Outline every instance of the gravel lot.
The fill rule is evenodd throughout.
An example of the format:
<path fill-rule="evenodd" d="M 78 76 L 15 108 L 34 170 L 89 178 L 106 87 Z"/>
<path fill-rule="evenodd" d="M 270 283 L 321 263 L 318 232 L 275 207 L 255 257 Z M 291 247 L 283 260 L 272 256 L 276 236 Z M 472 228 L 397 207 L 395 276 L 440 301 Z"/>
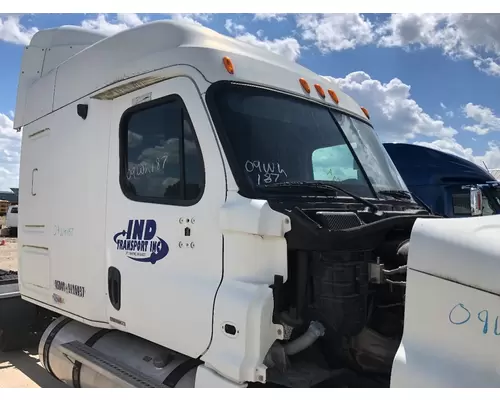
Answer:
<path fill-rule="evenodd" d="M 0 269 L 9 270 L 17 270 L 17 239 L 13 238 L 1 238 L 0 236 L 0 241 L 5 240 L 6 244 L 0 247 Z"/>
<path fill-rule="evenodd" d="M 0 388 L 35 388 L 39 387 L 48 388 L 61 388 L 68 387 L 47 373 L 40 364 L 38 354 L 38 348 L 32 348 L 21 351 L 0 353 Z M 13 270 L 17 270 L 17 239 L 5 238 L 0 238 L 0 241 L 5 239 L 5 245 L 0 246 L 0 269 Z"/>

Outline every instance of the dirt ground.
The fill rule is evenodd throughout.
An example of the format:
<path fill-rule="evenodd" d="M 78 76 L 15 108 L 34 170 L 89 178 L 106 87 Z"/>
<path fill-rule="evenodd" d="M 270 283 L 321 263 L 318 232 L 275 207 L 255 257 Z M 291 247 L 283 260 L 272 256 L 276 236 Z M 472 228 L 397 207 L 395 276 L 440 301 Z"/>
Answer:
<path fill-rule="evenodd" d="M 0 237 L 0 242 L 5 239 L 5 244 L 0 247 L 0 269 L 9 270 L 17 270 L 17 238 L 8 238 Z"/>
<path fill-rule="evenodd" d="M 0 353 L 0 388 L 67 388 L 67 386 L 52 377 L 46 371 L 41 365 L 39 361 L 37 349 L 28 349 L 23 351 Z"/>
<path fill-rule="evenodd" d="M 39 362 L 38 352 L 38 348 L 32 348 L 21 351 L 0 353 L 0 388 L 62 388 L 67 387 L 62 383 L 49 375 Z M 13 270 L 17 270 L 17 239 L 0 237 L 0 242 L 5 239 L 5 244 L 0 246 L 0 269 Z"/>

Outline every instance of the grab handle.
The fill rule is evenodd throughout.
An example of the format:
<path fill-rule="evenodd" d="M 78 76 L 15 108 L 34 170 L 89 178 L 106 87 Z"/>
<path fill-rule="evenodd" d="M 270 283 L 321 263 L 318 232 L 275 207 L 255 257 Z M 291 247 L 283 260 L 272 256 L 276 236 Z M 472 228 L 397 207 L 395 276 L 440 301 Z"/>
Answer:
<path fill-rule="evenodd" d="M 34 175 L 36 171 L 37 173 L 38 169 L 36 168 L 35 167 L 32 171 L 32 175 L 31 190 L 31 194 L 32 196 L 36 196 L 36 193 L 34 191 Z"/>

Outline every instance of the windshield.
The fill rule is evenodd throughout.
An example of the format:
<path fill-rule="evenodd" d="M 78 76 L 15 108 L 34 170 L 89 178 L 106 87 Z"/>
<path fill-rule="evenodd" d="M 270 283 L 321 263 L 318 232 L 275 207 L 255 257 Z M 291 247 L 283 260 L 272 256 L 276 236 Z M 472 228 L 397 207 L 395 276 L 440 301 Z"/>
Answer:
<path fill-rule="evenodd" d="M 407 189 L 392 162 L 369 125 L 356 119 L 318 104 L 269 90 L 238 84 L 215 85 L 209 97 L 209 105 L 211 112 L 217 114 L 216 123 L 218 130 L 223 132 L 230 149 L 232 162 L 237 164 L 238 169 L 242 169 L 246 179 L 253 187 L 274 183 L 305 181 L 310 182 L 334 182 L 338 186 L 344 188 L 357 195 L 365 197 L 376 197 L 374 190 L 406 191 Z M 334 123 L 336 118 L 339 124 Z"/>
<path fill-rule="evenodd" d="M 335 117 L 344 133 L 351 144 L 357 156 L 364 168 L 376 191 L 389 190 L 408 190 L 403 180 L 393 162 L 380 141 L 373 128 L 367 124 L 346 114 L 341 113 L 337 111 L 332 111 Z"/>

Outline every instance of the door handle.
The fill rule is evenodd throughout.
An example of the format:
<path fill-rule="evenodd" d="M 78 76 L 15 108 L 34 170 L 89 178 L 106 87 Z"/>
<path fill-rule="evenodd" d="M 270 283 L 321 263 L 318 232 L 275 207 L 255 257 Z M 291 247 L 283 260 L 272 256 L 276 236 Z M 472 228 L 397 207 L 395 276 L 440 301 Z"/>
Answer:
<path fill-rule="evenodd" d="M 112 305 L 116 310 L 120 310 L 121 306 L 121 276 L 120 272 L 117 268 L 113 267 L 108 267 L 108 294 L 110 301 Z"/>
<path fill-rule="evenodd" d="M 36 196 L 36 193 L 34 191 L 34 175 L 36 171 L 37 173 L 38 169 L 36 168 L 35 167 L 32 171 L 32 175 L 31 190 L 31 194 L 32 196 Z"/>

